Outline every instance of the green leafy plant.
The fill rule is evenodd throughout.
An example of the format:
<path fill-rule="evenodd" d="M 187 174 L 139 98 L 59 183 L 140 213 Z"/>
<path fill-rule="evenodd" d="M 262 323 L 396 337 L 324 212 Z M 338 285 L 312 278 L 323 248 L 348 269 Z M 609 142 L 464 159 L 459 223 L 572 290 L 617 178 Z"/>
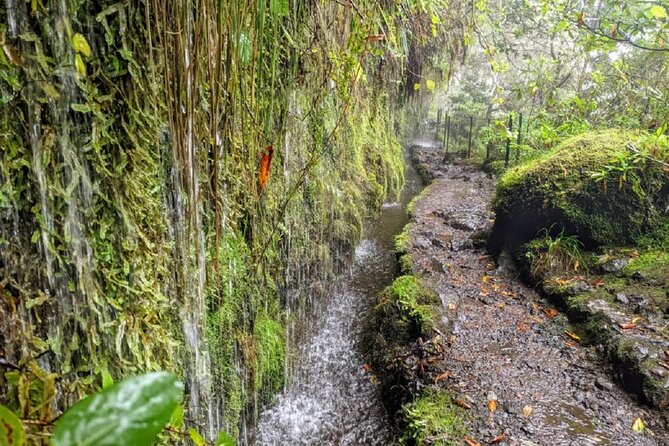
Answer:
<path fill-rule="evenodd" d="M 154 372 L 126 379 L 81 401 L 71 408 L 58 420 L 52 439 L 53 446 L 119 446 L 123 445 L 150 446 L 156 437 L 170 420 L 171 416 L 183 397 L 183 385 L 174 375 L 163 372 Z"/>
<path fill-rule="evenodd" d="M 577 271 L 580 267 L 584 266 L 584 260 L 582 252 L 583 245 L 576 236 L 566 235 L 563 228 L 555 237 L 551 235 L 552 228 L 542 230 L 538 238 L 529 243 L 529 250 L 527 255 L 531 262 L 530 273 L 533 277 L 538 277 L 552 270 L 573 271 Z"/>

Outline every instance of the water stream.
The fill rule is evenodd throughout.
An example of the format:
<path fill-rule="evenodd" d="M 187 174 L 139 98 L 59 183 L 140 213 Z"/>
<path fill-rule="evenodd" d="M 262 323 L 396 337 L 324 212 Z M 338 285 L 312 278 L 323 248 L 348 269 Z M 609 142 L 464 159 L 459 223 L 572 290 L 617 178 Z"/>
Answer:
<path fill-rule="evenodd" d="M 256 434 L 255 445 L 389 445 L 393 443 L 389 422 L 376 388 L 363 368 L 365 362 L 359 348 L 366 314 L 379 292 L 392 281 L 397 269 L 394 251 L 394 238 L 407 222 L 406 205 L 421 189 L 422 183 L 411 163 L 407 161 L 406 183 L 399 202 L 385 204 L 378 218 L 367 225 L 364 238 L 356 249 L 354 261 L 349 273 L 333 284 L 330 298 L 318 312 L 301 346 L 289 384 L 273 405 L 261 413 Z"/>

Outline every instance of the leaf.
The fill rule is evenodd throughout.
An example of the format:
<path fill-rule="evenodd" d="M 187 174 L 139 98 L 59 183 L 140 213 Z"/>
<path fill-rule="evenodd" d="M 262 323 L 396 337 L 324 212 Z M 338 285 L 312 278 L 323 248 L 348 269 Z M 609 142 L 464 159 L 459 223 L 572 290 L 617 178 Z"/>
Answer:
<path fill-rule="evenodd" d="M 493 438 L 490 442 L 490 444 L 496 444 L 501 442 L 505 440 L 505 438 L 506 438 L 504 433 L 501 433 Z"/>
<path fill-rule="evenodd" d="M 471 405 L 463 399 L 455 398 L 453 401 L 456 405 L 463 408 L 467 410 L 471 409 Z"/>
<path fill-rule="evenodd" d="M 635 323 L 618 323 L 619 327 L 623 330 L 628 330 L 633 329 L 637 327 L 637 324 Z"/>
<path fill-rule="evenodd" d="M 182 405 L 177 405 L 172 414 L 170 418 L 169 424 L 173 427 L 177 429 L 181 429 L 184 424 L 184 409 Z"/>
<path fill-rule="evenodd" d="M 75 54 L 75 67 L 77 72 L 80 76 L 85 77 L 87 74 L 86 66 L 80 54 Z"/>
<path fill-rule="evenodd" d="M 289 15 L 289 0 L 270 0 L 270 12 L 276 17 L 283 17 Z"/>
<path fill-rule="evenodd" d="M 216 443 L 217 446 L 236 446 L 236 444 L 233 438 L 226 432 L 222 430 L 218 433 L 218 437 Z"/>
<path fill-rule="evenodd" d="M 24 445 L 26 436 L 22 424 L 17 416 L 8 408 L 0 404 L 0 445 L 7 446 L 20 446 Z"/>
<path fill-rule="evenodd" d="M 421 83 L 414 83 L 413 90 L 415 91 L 419 91 L 421 87 L 420 84 Z"/>
<path fill-rule="evenodd" d="M 570 331 L 566 331 L 563 333 L 572 339 L 578 341 L 582 340 L 581 339 L 578 335 Z"/>
<path fill-rule="evenodd" d="M 632 429 L 637 432 L 643 432 L 645 428 L 645 425 L 641 418 L 637 417 L 638 418 L 634 419 L 632 426 Z"/>
<path fill-rule="evenodd" d="M 465 436 L 464 439 L 465 443 L 469 446 L 483 446 L 479 442 L 472 438 L 467 436 Z"/>
<path fill-rule="evenodd" d="M 260 162 L 260 166 L 258 176 L 258 181 L 261 193 L 263 191 L 268 180 L 273 152 L 273 146 L 267 146 L 264 153 L 262 154 Z"/>
<path fill-rule="evenodd" d="M 434 80 L 428 79 L 426 82 L 426 87 L 429 93 L 430 92 L 434 92 L 436 88 L 436 84 Z"/>
<path fill-rule="evenodd" d="M 57 446 L 149 446 L 168 422 L 175 408 L 183 397 L 183 384 L 172 374 L 164 372 L 153 372 L 126 379 L 107 389 L 93 395 L 81 401 L 68 410 L 58 421 L 52 439 L 52 445 Z"/>
<path fill-rule="evenodd" d="M 46 94 L 53 99 L 57 99 L 60 98 L 60 94 L 56 88 L 51 84 L 47 82 L 44 82 L 41 87 L 45 94 Z"/>
<path fill-rule="evenodd" d="M 544 313 L 548 318 L 552 318 L 556 317 L 559 314 L 557 310 L 558 309 L 552 308 L 544 311 Z"/>
<path fill-rule="evenodd" d="M 86 57 L 91 57 L 91 49 L 87 41 L 83 35 L 79 33 L 75 33 L 72 39 L 72 47 L 75 52 L 83 55 Z"/>
<path fill-rule="evenodd" d="M 527 405 L 523 407 L 522 411 L 525 418 L 529 418 L 533 411 L 533 407 L 531 405 Z"/>
<path fill-rule="evenodd" d="M 206 446 L 206 442 L 199 432 L 193 428 L 189 428 L 188 432 L 191 439 L 196 446 Z"/>
<path fill-rule="evenodd" d="M 653 5 L 648 10 L 651 15 L 655 18 L 661 19 L 663 18 L 667 18 L 668 16 L 667 10 L 663 7 L 659 5 Z"/>
<path fill-rule="evenodd" d="M 495 400 L 489 400 L 487 406 L 489 411 L 491 412 L 495 412 L 497 409 L 497 401 Z"/>
<path fill-rule="evenodd" d="M 446 372 L 442 373 L 435 377 L 435 379 L 434 383 L 436 384 L 440 381 L 448 378 L 451 376 L 451 372 L 449 371 L 444 371 Z"/>
<path fill-rule="evenodd" d="M 74 103 L 70 104 L 70 108 L 74 111 L 82 113 L 88 113 L 92 110 L 90 108 L 87 104 L 83 104 Z"/>

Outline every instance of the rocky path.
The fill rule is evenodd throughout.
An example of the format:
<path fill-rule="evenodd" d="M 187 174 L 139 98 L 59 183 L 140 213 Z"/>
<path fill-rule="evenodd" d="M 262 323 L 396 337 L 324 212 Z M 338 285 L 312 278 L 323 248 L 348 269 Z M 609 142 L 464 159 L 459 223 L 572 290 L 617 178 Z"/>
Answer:
<path fill-rule="evenodd" d="M 443 165 L 441 150 L 429 141 L 418 141 L 413 151 L 419 170 L 426 178 L 434 180 L 414 205 L 410 241 L 415 273 L 437 292 L 443 304 L 449 344 L 445 366 L 449 374 L 449 385 L 467 409 L 470 420 L 470 437 L 482 444 L 490 444 L 494 437 L 500 445 L 669 445 L 665 414 L 645 406 L 621 389 L 605 373 L 595 346 L 583 346 L 566 319 L 545 300 L 519 280 L 511 261 L 501 257 L 497 262 L 486 254 L 479 236 L 491 227 L 494 216 L 490 208 L 495 183 L 486 174 L 472 167 L 456 164 Z M 632 429 L 633 422 L 639 417 L 647 427 L 640 433 Z"/>

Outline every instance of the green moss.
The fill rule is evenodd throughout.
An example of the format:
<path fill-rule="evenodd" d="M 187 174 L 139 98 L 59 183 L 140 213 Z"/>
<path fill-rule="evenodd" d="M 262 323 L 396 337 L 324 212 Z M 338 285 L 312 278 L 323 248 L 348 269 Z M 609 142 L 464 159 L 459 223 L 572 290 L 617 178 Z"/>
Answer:
<path fill-rule="evenodd" d="M 437 389 L 427 389 L 420 398 L 406 405 L 402 409 L 403 415 L 406 420 L 407 424 L 401 439 L 403 445 L 427 446 L 431 445 L 442 446 L 452 446 L 461 445 L 463 436 L 467 433 L 467 425 L 464 410 L 454 404 L 452 393 Z"/>
<path fill-rule="evenodd" d="M 396 306 L 399 311 L 399 317 L 404 320 L 412 320 L 416 322 L 420 328 L 421 332 L 426 332 L 431 323 L 435 320 L 435 310 L 433 306 L 438 302 L 436 295 L 422 284 L 419 279 L 414 276 L 406 275 L 397 278 L 382 294 L 382 299 L 385 299 L 386 305 L 390 304 Z"/>
<path fill-rule="evenodd" d="M 284 380 L 285 344 L 285 332 L 281 322 L 270 318 L 266 313 L 262 313 L 255 319 L 254 330 L 254 336 L 257 348 L 257 368 L 255 374 L 255 386 L 258 390 L 259 394 L 264 396 L 264 399 L 270 398 L 282 388 Z"/>
<path fill-rule="evenodd" d="M 403 274 L 412 274 L 414 271 L 413 263 L 413 259 L 411 254 L 407 253 L 400 256 L 399 261 L 400 272 Z"/>
<path fill-rule="evenodd" d="M 409 223 L 405 225 L 401 233 L 396 236 L 394 240 L 394 249 L 396 254 L 404 254 L 408 252 L 410 247 L 410 233 L 412 225 L 413 224 Z"/>
<path fill-rule="evenodd" d="M 663 283 L 669 285 L 669 253 L 663 250 L 649 250 L 641 253 L 638 257 L 632 258 L 623 272 L 627 275 L 632 275 L 635 273 L 639 273 L 646 277 Z"/>
<path fill-rule="evenodd" d="M 495 203 L 497 214 L 494 236 L 512 244 L 529 240 L 544 228 L 565 229 L 568 234 L 576 235 L 587 244 L 608 245 L 633 243 L 666 221 L 659 210 L 669 205 L 669 184 L 660 164 L 645 157 L 644 153 L 669 153 L 669 147 L 654 136 L 641 133 L 610 130 L 601 132 L 588 133 L 569 139 L 552 151 L 508 171 L 499 181 Z M 632 144 L 640 150 L 641 155 L 628 149 L 628 144 Z"/>

